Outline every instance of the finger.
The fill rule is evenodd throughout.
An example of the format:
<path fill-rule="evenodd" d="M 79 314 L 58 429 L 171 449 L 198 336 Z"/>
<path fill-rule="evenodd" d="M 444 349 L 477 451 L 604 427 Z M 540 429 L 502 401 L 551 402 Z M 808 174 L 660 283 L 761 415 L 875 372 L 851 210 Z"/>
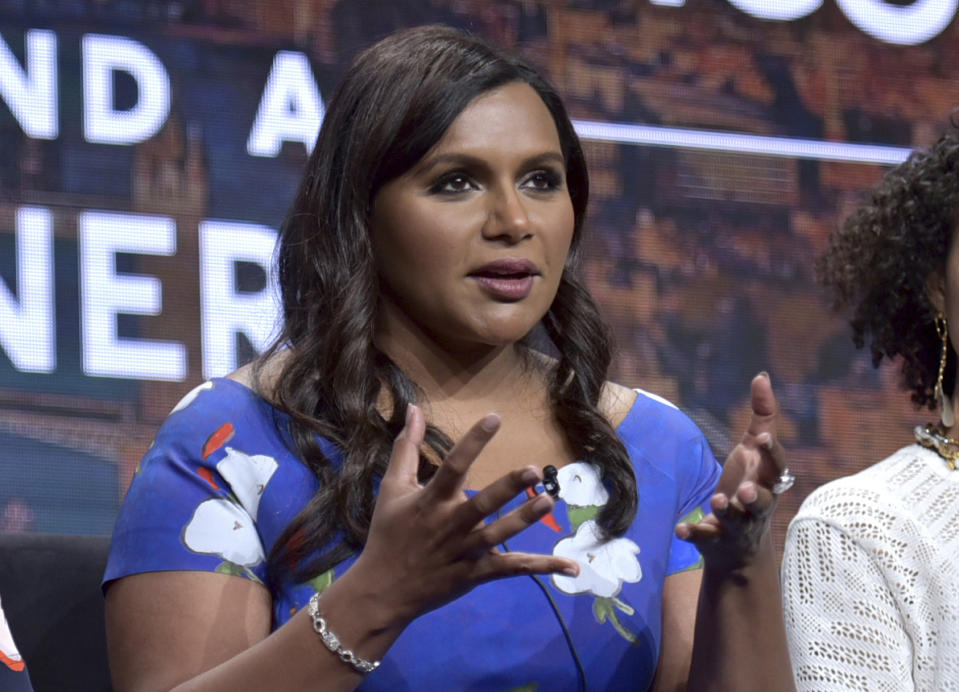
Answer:
<path fill-rule="evenodd" d="M 413 404 L 408 404 L 404 427 L 394 441 L 391 456 L 381 484 L 381 495 L 395 485 L 403 487 L 414 487 L 418 486 L 417 475 L 419 460 L 419 450 L 423 440 L 425 429 L 425 421 L 421 410 Z"/>
<path fill-rule="evenodd" d="M 763 458 L 772 462 L 771 468 L 768 464 L 763 467 L 776 472 L 767 475 L 763 480 L 769 482 L 768 488 L 777 480 L 779 475 L 784 472 L 787 467 L 786 453 L 776 436 L 767 432 L 762 432 L 756 438 L 756 444 Z"/>
<path fill-rule="evenodd" d="M 427 491 L 438 498 L 445 499 L 451 498 L 461 491 L 465 483 L 467 473 L 471 465 L 488 442 L 500 427 L 500 417 L 492 412 L 472 426 L 453 448 L 427 485 Z"/>
<path fill-rule="evenodd" d="M 779 410 L 779 405 L 772 388 L 768 373 L 762 372 L 754 377 L 751 382 L 751 408 L 752 414 L 744 436 L 744 442 L 755 438 L 764 432 L 768 432 L 775 438 L 775 428 Z"/>
<path fill-rule="evenodd" d="M 746 509 L 740 500 L 737 495 L 738 487 L 735 492 L 730 495 L 722 493 L 717 493 L 711 498 L 710 505 L 712 510 L 709 516 L 713 517 L 713 522 L 720 528 L 726 528 L 742 522 L 743 518 L 746 513 Z"/>
<path fill-rule="evenodd" d="M 516 552 L 501 553 L 497 552 L 487 552 L 477 563 L 475 574 L 478 581 L 482 582 L 500 578 L 536 574 L 561 574 L 572 577 L 578 576 L 580 569 L 578 564 L 574 561 L 566 558 L 550 555 Z"/>
<path fill-rule="evenodd" d="M 464 541 L 464 554 L 472 554 L 476 555 L 489 550 L 534 524 L 553 509 L 554 503 L 553 499 L 546 493 L 542 493 L 494 522 L 474 529 Z"/>
<path fill-rule="evenodd" d="M 710 504 L 713 516 L 721 520 L 725 517 L 729 509 L 729 497 L 723 493 L 715 493 L 710 501 Z"/>
<path fill-rule="evenodd" d="M 677 537 L 688 542 L 692 543 L 698 547 L 717 542 L 723 535 L 723 529 L 715 515 L 711 514 L 706 516 L 703 520 L 695 524 L 686 522 L 677 524 L 674 531 Z"/>
<path fill-rule="evenodd" d="M 771 512 L 776 502 L 776 496 L 767 489 L 754 482 L 744 482 L 737 490 L 735 497 L 737 504 L 743 508 L 743 514 L 753 521 L 762 520 Z"/>
<path fill-rule="evenodd" d="M 744 481 L 737 488 L 734 494 L 727 499 L 725 495 L 716 494 L 711 503 L 714 515 L 723 525 L 738 525 L 763 520 L 775 501 L 772 493 L 755 482 L 751 481 Z"/>
<path fill-rule="evenodd" d="M 465 532 L 470 531 L 487 517 L 495 513 L 504 505 L 526 489 L 538 483 L 542 478 L 542 472 L 533 465 L 513 471 L 496 480 L 466 502 L 457 507 L 454 517 L 450 523 L 450 530 Z"/>

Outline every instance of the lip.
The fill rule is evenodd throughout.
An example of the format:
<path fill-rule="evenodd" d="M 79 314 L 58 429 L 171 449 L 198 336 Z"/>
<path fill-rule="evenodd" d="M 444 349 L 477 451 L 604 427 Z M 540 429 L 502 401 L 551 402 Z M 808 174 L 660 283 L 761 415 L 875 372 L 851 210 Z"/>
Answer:
<path fill-rule="evenodd" d="M 540 275 L 538 267 L 532 261 L 516 258 L 505 258 L 485 264 L 468 275 L 494 298 L 505 301 L 512 302 L 521 300 L 527 297 L 532 290 L 535 278 Z"/>

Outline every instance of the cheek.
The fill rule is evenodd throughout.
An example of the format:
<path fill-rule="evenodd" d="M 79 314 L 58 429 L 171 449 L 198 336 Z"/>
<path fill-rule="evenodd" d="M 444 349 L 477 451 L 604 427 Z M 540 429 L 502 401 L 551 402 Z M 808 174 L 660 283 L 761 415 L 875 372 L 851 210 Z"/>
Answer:
<path fill-rule="evenodd" d="M 426 285 L 445 280 L 450 273 L 455 273 L 462 263 L 462 243 L 457 242 L 458 234 L 443 223 L 443 216 L 432 213 L 426 213 L 415 205 L 406 205 L 388 218 L 383 218 L 374 235 L 374 254 L 380 275 L 396 288 L 403 285 L 406 291 L 415 291 L 417 287 L 425 289 Z"/>
<path fill-rule="evenodd" d="M 574 229 L 575 219 L 571 205 L 565 212 L 558 214 L 554 220 L 552 226 L 555 230 L 553 237 L 551 251 L 555 258 L 559 258 L 564 265 L 571 249 L 574 236 Z"/>

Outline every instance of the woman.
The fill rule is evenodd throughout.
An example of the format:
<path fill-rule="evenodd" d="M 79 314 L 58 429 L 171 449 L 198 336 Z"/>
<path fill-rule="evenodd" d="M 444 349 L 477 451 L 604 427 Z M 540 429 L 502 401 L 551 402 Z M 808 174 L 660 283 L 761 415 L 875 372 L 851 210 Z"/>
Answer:
<path fill-rule="evenodd" d="M 959 446 L 955 441 L 956 351 L 952 345 L 959 320 L 959 244 L 954 242 L 959 200 L 959 138 L 947 134 L 928 151 L 913 153 L 906 162 L 889 172 L 869 198 L 834 235 L 818 266 L 821 280 L 832 291 L 837 307 L 850 307 L 856 346 L 869 343 L 875 365 L 885 357 L 902 362 L 903 381 L 917 406 L 940 407 L 941 423 L 916 429 L 916 442 L 860 473 L 828 483 L 809 496 L 789 527 L 782 569 L 786 620 L 797 684 L 799 690 L 959 690 L 959 551 L 959 473 L 955 472 Z"/>
<path fill-rule="evenodd" d="M 300 191 L 280 236 L 279 261 L 285 324 L 277 344 L 252 367 L 200 387 L 175 409 L 138 471 L 119 518 L 105 581 L 110 649 L 118 689 L 347 689 L 648 689 L 776 689 L 791 685 L 768 522 L 775 500 L 770 490 L 785 471 L 775 437 L 776 403 L 765 375 L 752 381 L 754 419 L 722 475 L 700 432 L 670 404 L 604 381 L 610 351 L 595 306 L 573 273 L 589 186 L 581 147 L 559 98 L 537 73 L 511 56 L 453 30 L 428 26 L 389 37 L 360 56 L 331 100 Z M 759 641 L 773 648 L 761 661 L 748 656 Z M 534 340 L 557 353 L 554 359 L 531 347 Z"/>

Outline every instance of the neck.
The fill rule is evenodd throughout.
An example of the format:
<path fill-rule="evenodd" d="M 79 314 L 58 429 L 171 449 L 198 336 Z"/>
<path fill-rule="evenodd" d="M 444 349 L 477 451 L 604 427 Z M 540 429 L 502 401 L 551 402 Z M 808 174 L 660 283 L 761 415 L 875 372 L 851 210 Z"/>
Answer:
<path fill-rule="evenodd" d="M 497 398 L 509 397 L 526 378 L 521 375 L 527 374 L 529 361 L 523 347 L 515 343 L 499 345 L 448 343 L 427 333 L 411 322 L 392 320 L 389 325 L 378 324 L 374 341 L 377 347 L 389 356 L 423 392 L 430 406 L 454 406 L 476 402 L 494 402 Z"/>

